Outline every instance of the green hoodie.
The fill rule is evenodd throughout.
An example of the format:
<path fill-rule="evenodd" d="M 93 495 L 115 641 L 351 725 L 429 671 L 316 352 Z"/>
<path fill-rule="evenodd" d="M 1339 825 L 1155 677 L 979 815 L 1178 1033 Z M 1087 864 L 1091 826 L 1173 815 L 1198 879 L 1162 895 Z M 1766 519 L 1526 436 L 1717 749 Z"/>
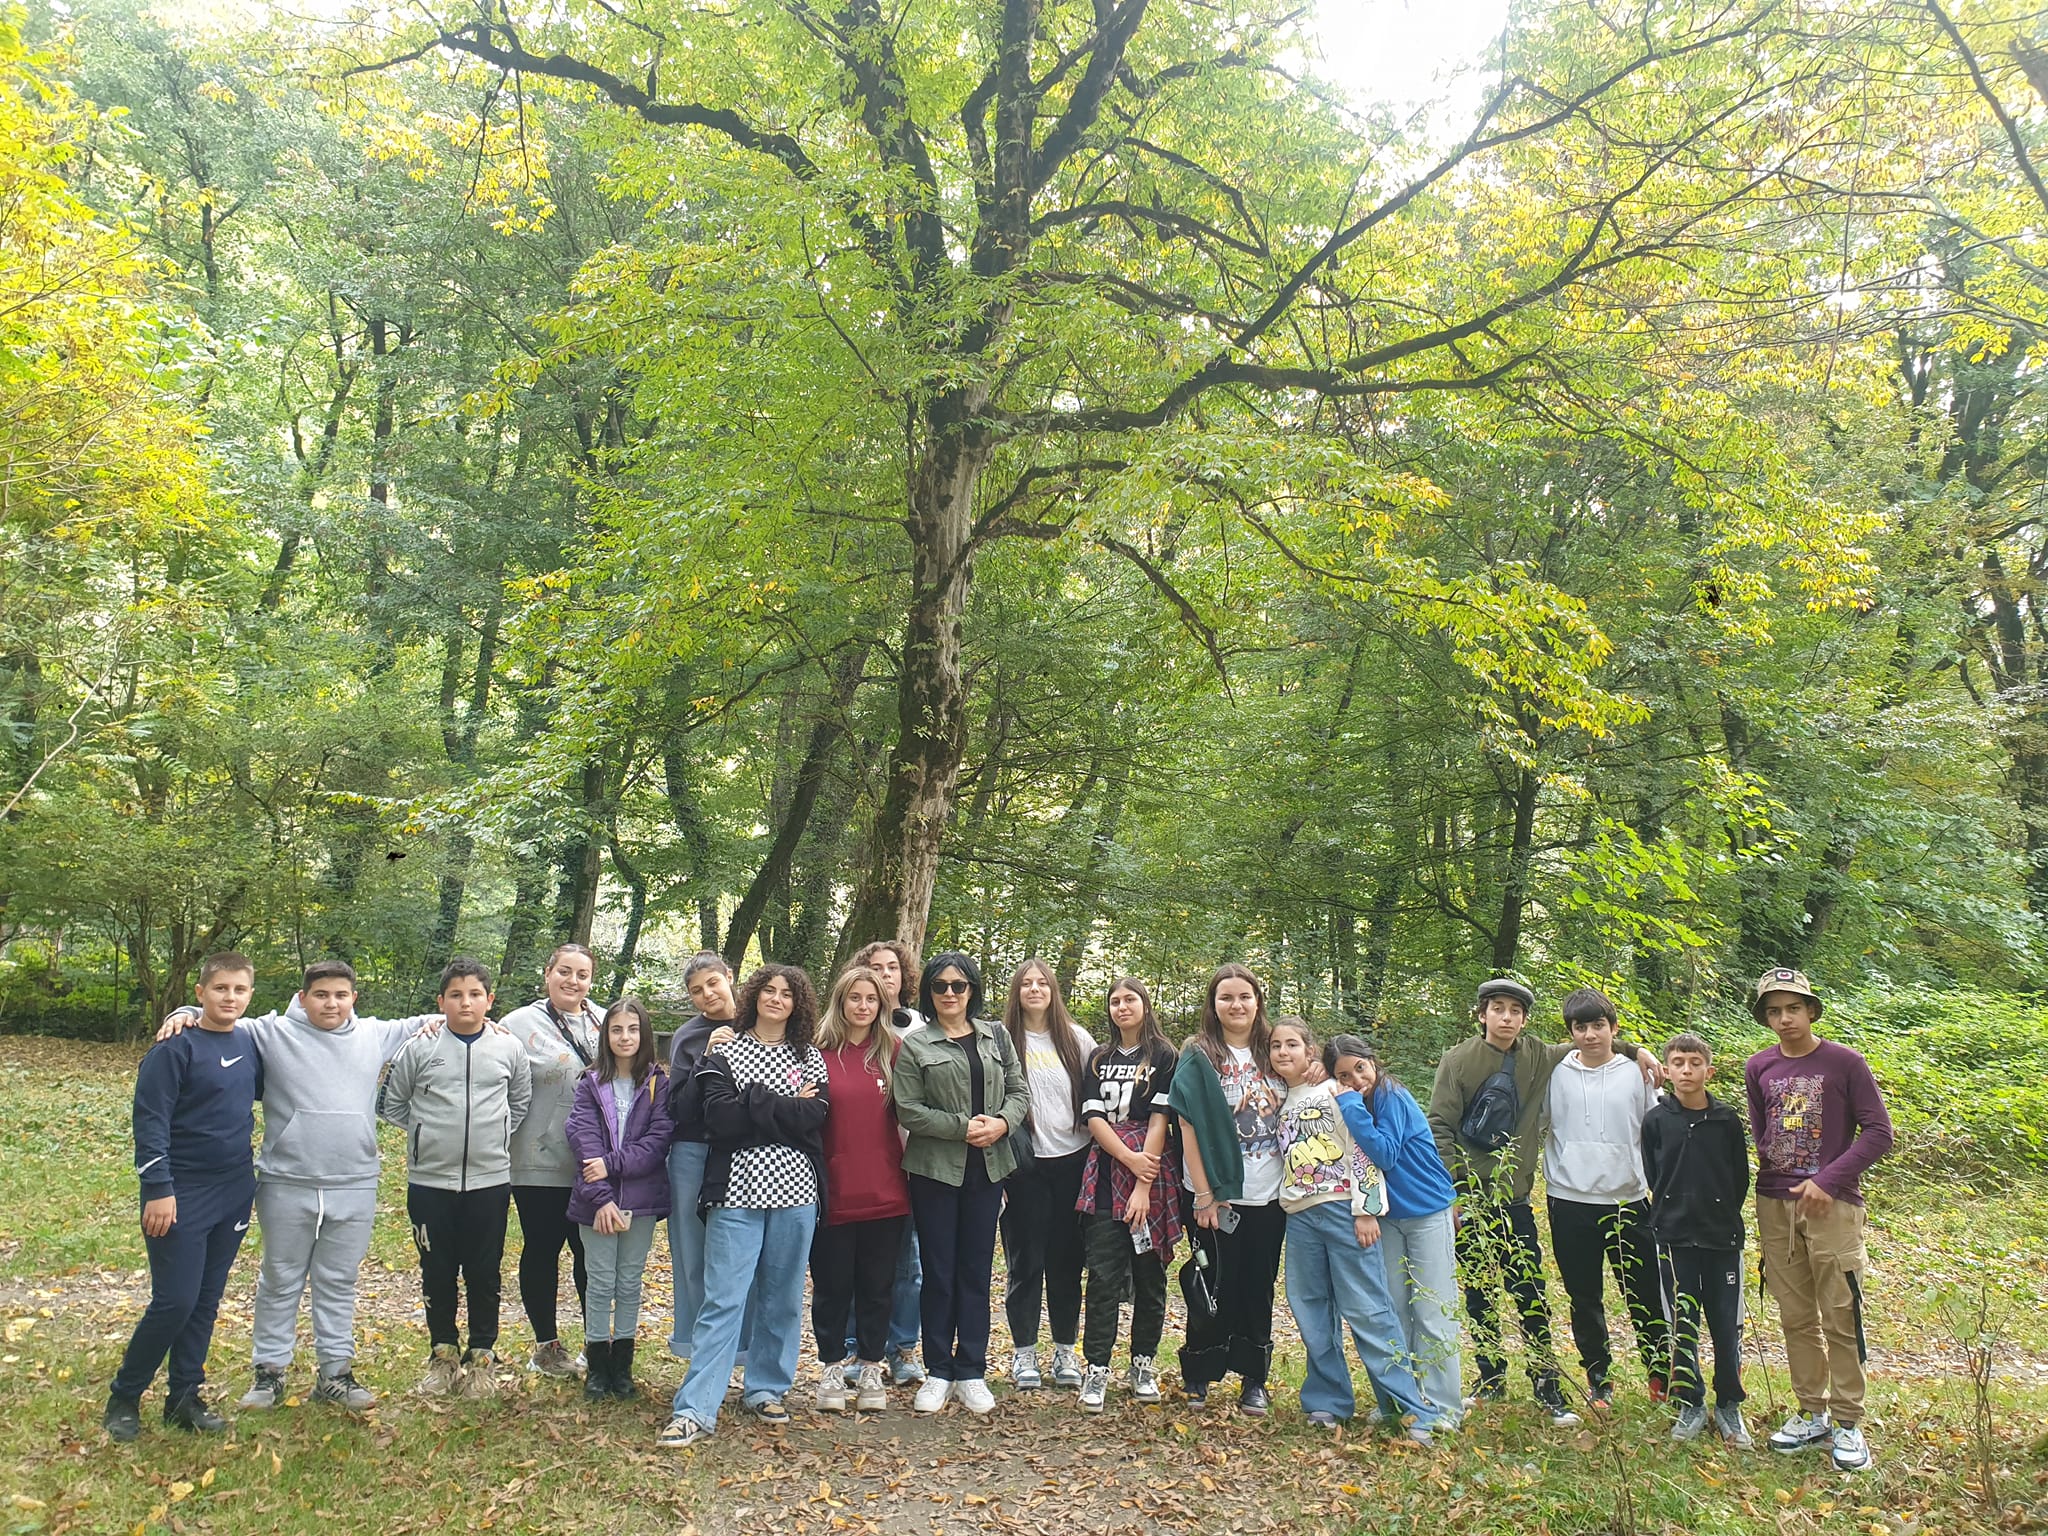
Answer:
<path fill-rule="evenodd" d="M 1167 1106 L 1194 1130 L 1210 1192 L 1219 1206 L 1243 1198 L 1243 1155 L 1234 1117 L 1215 1067 L 1197 1041 L 1190 1041 L 1182 1050 L 1173 1077 Z"/>

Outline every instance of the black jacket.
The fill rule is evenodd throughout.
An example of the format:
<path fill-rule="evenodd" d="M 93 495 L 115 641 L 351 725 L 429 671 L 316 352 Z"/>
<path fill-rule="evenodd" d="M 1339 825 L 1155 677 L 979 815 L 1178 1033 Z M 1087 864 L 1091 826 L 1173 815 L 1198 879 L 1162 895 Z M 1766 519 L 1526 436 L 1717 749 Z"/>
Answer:
<path fill-rule="evenodd" d="M 703 1059 L 708 1038 L 719 1027 L 731 1024 L 731 1020 L 712 1021 L 700 1013 L 693 1013 L 676 1032 L 670 1042 L 669 1067 L 670 1096 L 669 1109 L 673 1130 L 672 1141 L 703 1143 L 711 1140 L 704 1125 L 701 1097 L 694 1080 L 697 1067 Z"/>
<path fill-rule="evenodd" d="M 698 1204 L 700 1214 L 726 1201 L 734 1152 L 742 1148 L 778 1144 L 794 1147 L 809 1161 L 816 1175 L 821 1215 L 825 1207 L 824 1127 L 830 1100 L 822 1084 L 815 1098 L 804 1099 L 777 1093 L 760 1084 L 737 1085 L 722 1054 L 705 1057 L 693 1075 L 710 1148 Z"/>
<path fill-rule="evenodd" d="M 1651 1189 L 1651 1222 L 1657 1242 L 1664 1246 L 1736 1250 L 1745 1244 L 1743 1209 L 1751 1184 L 1748 1136 L 1741 1116 L 1710 1094 L 1704 1110 L 1688 1111 L 1667 1093 L 1645 1116 L 1642 1135 L 1645 1174 Z"/>

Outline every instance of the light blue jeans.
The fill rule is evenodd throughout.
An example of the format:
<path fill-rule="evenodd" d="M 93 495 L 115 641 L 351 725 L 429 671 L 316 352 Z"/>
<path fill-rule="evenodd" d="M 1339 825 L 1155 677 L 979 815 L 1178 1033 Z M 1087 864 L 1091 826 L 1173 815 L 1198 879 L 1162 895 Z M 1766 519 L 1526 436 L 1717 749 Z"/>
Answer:
<path fill-rule="evenodd" d="M 590 1226 L 582 1226 L 588 1282 L 585 1300 L 584 1323 L 586 1341 L 632 1340 L 636 1335 L 645 1264 L 654 1239 L 656 1219 L 637 1215 L 623 1234 L 599 1234 Z"/>
<path fill-rule="evenodd" d="M 1380 1217 L 1382 1259 L 1407 1348 L 1426 1401 L 1453 1423 L 1462 1417 L 1462 1295 L 1456 1267 L 1454 1221 L 1450 1207 L 1440 1212 L 1408 1218 Z"/>
<path fill-rule="evenodd" d="M 674 1318 L 668 1348 L 673 1357 L 692 1360 L 694 1335 L 705 1298 L 705 1252 L 706 1226 L 697 1209 L 710 1148 L 704 1143 L 678 1141 L 671 1146 L 667 1163 L 672 1205 L 667 1229 L 674 1286 Z M 749 1294 L 737 1360 L 743 1363 L 747 1358 L 754 1313 L 754 1300 Z"/>
<path fill-rule="evenodd" d="M 695 1329 L 691 1369 L 673 1398 L 672 1413 L 712 1430 L 734 1366 L 751 1295 L 754 1306 L 742 1397 L 748 1406 L 787 1395 L 793 1385 L 801 1348 L 803 1296 L 817 1207 L 813 1205 L 769 1210 L 714 1207 L 706 1220 L 704 1255 L 705 1296 Z"/>
<path fill-rule="evenodd" d="M 1413 1415 L 1420 1427 L 1435 1428 L 1445 1421 L 1444 1412 L 1426 1403 L 1408 1356 L 1399 1316 L 1389 1289 L 1380 1246 L 1359 1246 L 1348 1201 L 1327 1201 L 1287 1215 L 1285 1251 L 1285 1290 L 1305 1347 L 1306 1368 L 1301 1400 L 1304 1413 L 1326 1412 L 1346 1421 L 1355 1413 L 1355 1396 L 1342 1334 L 1347 1325 L 1352 1330 L 1378 1401 L 1392 1406 L 1391 1419 Z"/>

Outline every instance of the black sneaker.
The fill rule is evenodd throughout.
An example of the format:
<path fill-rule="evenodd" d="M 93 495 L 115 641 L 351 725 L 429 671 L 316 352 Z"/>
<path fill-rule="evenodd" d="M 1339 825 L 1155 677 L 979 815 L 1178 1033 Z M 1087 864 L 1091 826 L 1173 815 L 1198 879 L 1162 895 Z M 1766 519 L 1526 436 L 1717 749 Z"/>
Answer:
<path fill-rule="evenodd" d="M 1534 1386 L 1534 1396 L 1543 1410 L 1548 1413 L 1555 1427 L 1571 1427 L 1579 1425 L 1582 1421 L 1580 1417 L 1567 1403 L 1560 1384 L 1554 1377 L 1537 1381 Z"/>
<path fill-rule="evenodd" d="M 117 1443 L 129 1443 L 138 1438 L 140 1431 L 139 1400 L 110 1396 L 103 1414 L 103 1427 L 111 1440 Z"/>
<path fill-rule="evenodd" d="M 198 1433 L 214 1434 L 227 1431 L 228 1421 L 208 1406 L 196 1391 L 165 1408 L 164 1421 L 167 1426 Z"/>
<path fill-rule="evenodd" d="M 1191 1407 L 1201 1408 L 1207 1405 L 1209 1390 L 1208 1384 L 1186 1384 L 1185 1389 L 1186 1400 Z"/>
<path fill-rule="evenodd" d="M 1265 1386 L 1246 1384 L 1241 1389 L 1239 1408 L 1241 1413 L 1253 1417 L 1266 1417 L 1270 1409 L 1270 1398 Z"/>

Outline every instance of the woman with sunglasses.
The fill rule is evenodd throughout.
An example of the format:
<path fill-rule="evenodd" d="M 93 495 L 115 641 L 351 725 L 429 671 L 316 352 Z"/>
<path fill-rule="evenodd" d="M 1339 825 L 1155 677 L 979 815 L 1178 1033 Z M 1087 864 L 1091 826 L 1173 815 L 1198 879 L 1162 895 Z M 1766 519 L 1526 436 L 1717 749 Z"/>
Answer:
<path fill-rule="evenodd" d="M 900 1126 L 908 1135 L 902 1158 L 923 1261 L 922 1317 L 924 1365 L 928 1376 L 912 1403 L 918 1413 L 936 1413 L 953 1397 L 975 1415 L 990 1413 L 995 1402 L 986 1382 L 992 1268 L 1003 1181 L 1017 1164 L 1008 1137 L 1024 1125 L 1030 1098 L 1025 1072 L 1006 1030 L 982 1017 L 982 975 L 971 956 L 950 951 L 931 958 L 922 972 L 919 1004 L 928 1024 L 904 1037 L 891 1086 Z"/>

